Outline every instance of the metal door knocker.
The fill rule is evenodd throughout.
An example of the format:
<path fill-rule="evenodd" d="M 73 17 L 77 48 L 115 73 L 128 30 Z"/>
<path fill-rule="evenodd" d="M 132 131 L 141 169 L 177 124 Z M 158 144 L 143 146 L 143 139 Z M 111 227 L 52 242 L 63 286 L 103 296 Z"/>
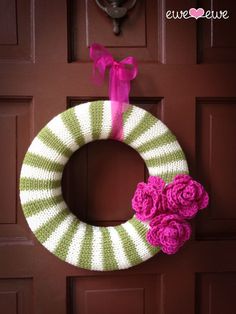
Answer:
<path fill-rule="evenodd" d="M 96 0 L 97 5 L 112 18 L 113 22 L 113 31 L 115 35 L 119 35 L 120 33 L 120 29 L 121 19 L 125 17 L 128 11 L 134 7 L 136 3 L 136 0 L 132 0 L 128 1 L 124 0 L 118 0 L 114 1 L 110 0 Z"/>

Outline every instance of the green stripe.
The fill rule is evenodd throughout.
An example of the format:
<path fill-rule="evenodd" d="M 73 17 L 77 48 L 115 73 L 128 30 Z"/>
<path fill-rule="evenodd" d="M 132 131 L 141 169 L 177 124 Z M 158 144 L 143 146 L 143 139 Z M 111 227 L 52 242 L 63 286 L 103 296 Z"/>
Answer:
<path fill-rule="evenodd" d="M 77 264 L 80 267 L 88 269 L 91 269 L 92 263 L 92 258 L 91 260 L 92 254 L 92 247 L 93 231 L 93 227 L 90 225 L 86 224 L 86 229 L 79 257 Z"/>
<path fill-rule="evenodd" d="M 166 132 L 159 136 L 150 140 L 151 141 L 146 141 L 138 147 L 135 149 L 140 153 L 141 153 L 154 149 L 163 145 L 171 144 L 175 142 L 176 140 L 175 136 L 172 134 L 170 130 L 167 130 Z"/>
<path fill-rule="evenodd" d="M 71 216 L 71 214 L 68 209 L 63 209 L 59 214 L 51 219 L 46 223 L 34 232 L 34 233 L 38 240 L 42 243 L 44 243 L 56 229 L 70 214 Z"/>
<path fill-rule="evenodd" d="M 29 166 L 35 167 L 49 171 L 62 172 L 64 165 L 60 164 L 45 157 L 29 152 L 26 153 L 24 160 L 24 164 L 31 165 Z"/>
<path fill-rule="evenodd" d="M 164 180 L 167 184 L 168 183 L 172 182 L 175 176 L 181 174 L 188 174 L 190 173 L 186 170 L 187 171 L 175 172 L 174 171 L 170 173 L 171 172 L 163 174 L 161 176 Z"/>
<path fill-rule="evenodd" d="M 149 113 L 147 111 L 142 118 L 131 132 L 124 140 L 125 143 L 128 144 L 132 143 L 134 141 L 140 137 L 140 135 L 141 135 L 151 128 L 157 121 L 157 119 Z"/>
<path fill-rule="evenodd" d="M 79 225 L 79 222 L 76 218 L 70 225 L 67 231 L 59 243 L 54 251 L 55 255 L 56 255 L 63 260 L 65 260 L 67 256 L 69 249 L 70 245 Z"/>
<path fill-rule="evenodd" d="M 51 148 L 59 153 L 59 154 L 64 155 L 64 156 L 69 158 L 72 155 L 73 151 L 68 148 L 50 129 L 46 126 L 39 132 L 38 137 L 45 145 Z"/>
<path fill-rule="evenodd" d="M 59 195 L 57 196 L 45 199 L 32 201 L 26 204 L 22 205 L 24 213 L 25 216 L 28 217 L 32 216 L 47 208 L 49 208 L 58 204 L 62 202 L 63 200 L 63 196 L 61 195 Z"/>
<path fill-rule="evenodd" d="M 118 264 L 117 264 L 113 250 L 111 238 L 109 232 L 106 227 L 101 227 L 102 236 L 103 238 L 102 242 L 103 246 L 103 269 L 106 270 L 111 270 L 118 269 Z"/>
<path fill-rule="evenodd" d="M 153 158 L 149 159 L 150 160 L 145 160 L 147 167 L 154 167 L 166 164 L 177 161 L 184 160 L 185 160 L 185 157 L 182 151 L 183 150 L 180 150 L 167 154 Z"/>
<path fill-rule="evenodd" d="M 103 101 L 94 101 L 90 106 L 89 110 L 90 114 L 90 118 L 92 130 L 92 139 L 94 140 L 99 139 L 101 134 L 102 128 L 103 115 L 104 103 Z"/>
<path fill-rule="evenodd" d="M 75 112 L 75 108 L 71 108 L 61 114 L 61 117 L 63 122 L 65 126 L 71 134 L 76 143 L 80 146 L 79 147 L 83 146 L 85 143 L 85 139 L 83 133 L 82 133 L 80 124 L 76 116 Z"/>
<path fill-rule="evenodd" d="M 25 178 L 21 178 L 20 181 L 20 190 L 23 191 L 41 190 L 57 188 L 61 186 L 61 180 L 45 180 L 41 179 Z"/>
<path fill-rule="evenodd" d="M 127 109 L 123 114 L 123 125 L 125 125 L 130 116 L 134 109 L 134 107 L 130 105 Z"/>
<path fill-rule="evenodd" d="M 127 232 L 122 225 L 118 226 L 117 225 L 116 229 L 119 234 L 122 244 L 126 256 L 129 261 L 129 263 L 133 266 L 142 262 L 142 260 L 140 256 L 139 256 L 135 246 L 131 238 Z"/>
<path fill-rule="evenodd" d="M 161 249 L 158 247 L 154 247 L 147 242 L 146 238 L 147 228 L 139 221 L 134 217 L 128 221 L 133 225 L 134 229 L 135 228 L 137 232 L 143 240 L 144 243 L 147 249 L 150 253 L 151 255 L 155 255 Z"/>

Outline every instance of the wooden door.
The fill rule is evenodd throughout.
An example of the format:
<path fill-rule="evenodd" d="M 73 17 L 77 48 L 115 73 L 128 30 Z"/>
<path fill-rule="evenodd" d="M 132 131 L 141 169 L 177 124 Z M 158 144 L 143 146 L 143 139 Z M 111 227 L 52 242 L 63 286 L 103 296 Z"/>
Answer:
<path fill-rule="evenodd" d="M 138 1 L 136 6 L 124 21 L 121 36 L 113 36 L 111 22 L 96 5 L 95 1 L 75 0 L 0 0 L 0 148 L 1 152 L 0 215 L 0 312 L 6 314 L 85 314 L 155 314 L 234 314 L 236 306 L 236 211 L 235 190 L 236 134 L 235 47 L 236 9 L 234 0 L 220 1 L 216 0 L 194 1 L 155 0 Z M 192 175 L 204 183 L 210 194 L 211 203 L 193 223 L 194 232 L 191 239 L 176 255 L 168 256 L 161 253 L 150 260 L 128 270 L 109 272 L 94 272 L 76 268 L 61 261 L 40 245 L 30 230 L 22 213 L 18 195 L 19 174 L 23 157 L 31 141 L 38 132 L 52 117 L 70 107 L 90 100 L 108 98 L 107 84 L 99 88 L 91 83 L 92 66 L 89 60 L 89 45 L 96 41 L 108 47 L 118 60 L 132 54 L 139 61 L 139 75 L 132 85 L 131 102 L 147 110 L 162 120 L 176 135 L 186 154 Z M 75 153 L 67 165 L 63 179 L 63 186 L 65 197 L 72 211 L 85 221 L 98 225 L 115 225 L 132 217 L 130 201 L 137 182 L 144 180 L 146 175 L 144 163 L 135 151 L 121 143 L 109 141 L 91 143 Z M 216 10 L 228 9 L 229 20 L 184 19 L 176 20 L 165 18 L 166 10 L 183 10 L 199 6 Z"/>

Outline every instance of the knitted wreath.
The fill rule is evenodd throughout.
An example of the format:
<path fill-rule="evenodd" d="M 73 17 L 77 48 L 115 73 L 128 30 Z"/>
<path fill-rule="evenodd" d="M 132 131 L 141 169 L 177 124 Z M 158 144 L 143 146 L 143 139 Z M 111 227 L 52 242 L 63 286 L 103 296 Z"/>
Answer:
<path fill-rule="evenodd" d="M 184 154 L 175 137 L 162 122 L 143 109 L 130 105 L 123 115 L 123 126 L 124 138 L 123 142 L 135 149 L 141 156 L 146 163 L 150 176 L 147 183 L 139 183 L 132 201 L 133 208 L 136 212 L 132 219 L 120 225 L 112 227 L 100 227 L 87 224 L 79 220 L 69 209 L 63 198 L 61 187 L 61 180 L 64 167 L 70 157 L 77 149 L 94 140 L 111 138 L 112 129 L 111 101 L 97 101 L 82 104 L 67 110 L 54 118 L 40 131 L 31 144 L 24 158 L 20 179 L 20 198 L 24 214 L 33 233 L 43 246 L 62 260 L 79 267 L 87 269 L 104 271 L 121 269 L 125 269 L 138 264 L 150 258 L 162 249 L 165 253 L 172 254 L 190 237 L 190 228 L 185 219 L 192 218 L 201 207 L 206 204 L 206 196 L 200 186 L 188 176 L 188 169 Z M 197 203 L 192 201 L 195 196 Z"/>

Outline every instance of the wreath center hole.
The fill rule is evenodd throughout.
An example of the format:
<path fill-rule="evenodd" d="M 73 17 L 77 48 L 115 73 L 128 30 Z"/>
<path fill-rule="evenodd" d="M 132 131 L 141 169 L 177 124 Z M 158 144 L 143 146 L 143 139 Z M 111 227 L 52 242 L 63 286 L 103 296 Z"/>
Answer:
<path fill-rule="evenodd" d="M 74 153 L 65 167 L 63 172 L 62 185 L 63 196 L 69 208 L 80 220 L 93 225 L 102 226 L 114 226 L 126 221 L 132 217 L 134 213 L 132 209 L 131 202 L 137 183 L 143 181 L 148 172 L 144 162 L 138 153 L 126 144 L 112 140 L 100 140 L 89 143 L 85 145 Z"/>

